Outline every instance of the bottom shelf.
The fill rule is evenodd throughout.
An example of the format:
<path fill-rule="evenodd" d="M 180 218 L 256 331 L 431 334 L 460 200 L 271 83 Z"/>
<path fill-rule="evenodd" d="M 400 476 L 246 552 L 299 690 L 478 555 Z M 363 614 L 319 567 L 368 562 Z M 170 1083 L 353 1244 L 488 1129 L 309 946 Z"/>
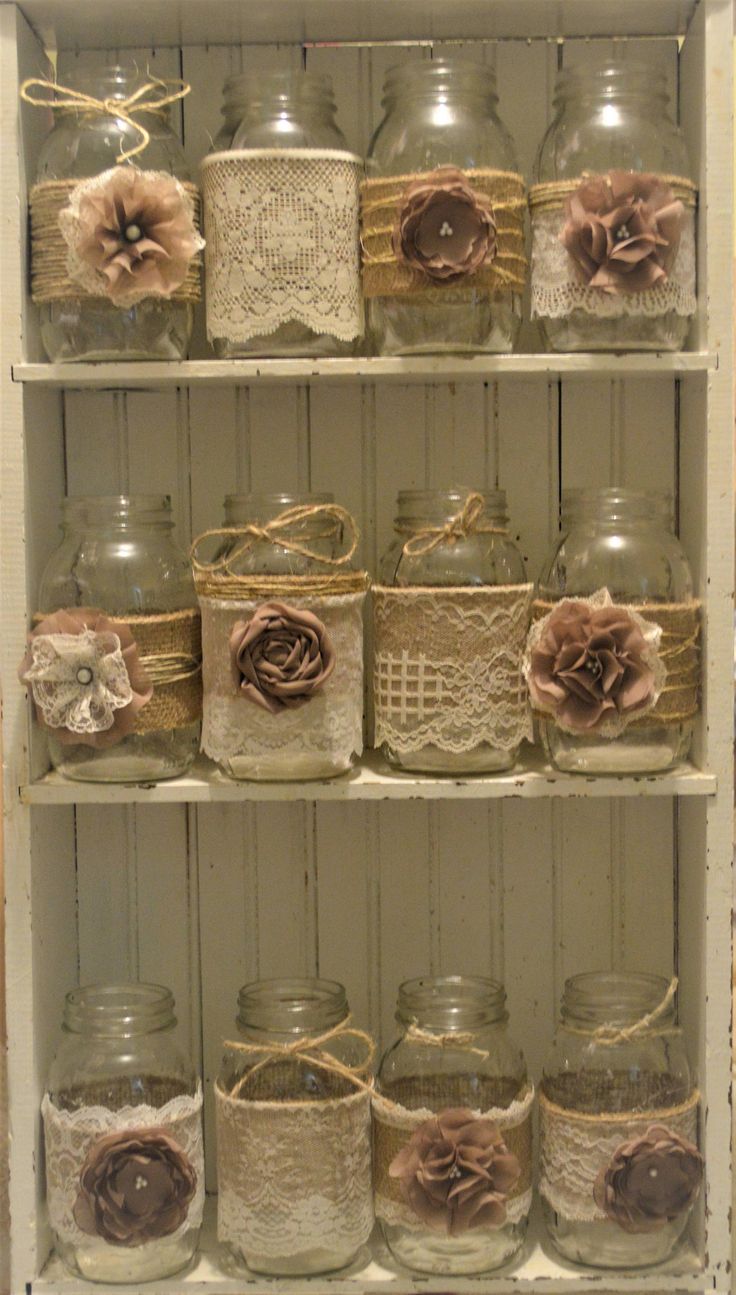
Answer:
<path fill-rule="evenodd" d="M 327 1295 L 380 1295 L 413 1295 L 456 1292 L 460 1295 L 502 1295 L 506 1292 L 537 1290 L 543 1282 L 546 1292 L 625 1291 L 635 1292 L 702 1291 L 717 1286 L 712 1277 L 704 1273 L 693 1246 L 685 1243 L 667 1263 L 648 1270 L 624 1272 L 575 1267 L 560 1260 L 549 1248 L 539 1214 L 534 1210 L 524 1251 L 510 1266 L 474 1277 L 414 1276 L 395 1267 L 377 1229 L 370 1245 L 351 1268 L 336 1274 L 297 1279 L 268 1278 L 245 1272 L 229 1274 L 223 1268 L 216 1238 L 216 1199 L 210 1198 L 207 1203 L 200 1252 L 191 1270 L 157 1282 L 115 1286 L 95 1285 L 68 1275 L 60 1260 L 53 1255 L 40 1278 L 27 1287 L 27 1295 L 89 1295 L 93 1292 L 129 1295 L 301 1295 L 322 1290 Z"/>

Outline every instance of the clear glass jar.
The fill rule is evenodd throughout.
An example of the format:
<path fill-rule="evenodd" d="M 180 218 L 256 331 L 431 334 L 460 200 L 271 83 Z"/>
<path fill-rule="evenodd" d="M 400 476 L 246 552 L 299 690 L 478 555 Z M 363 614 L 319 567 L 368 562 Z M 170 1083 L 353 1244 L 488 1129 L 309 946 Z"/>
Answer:
<path fill-rule="evenodd" d="M 119 307 L 104 298 L 87 297 L 40 304 L 41 339 L 51 362 L 76 361 L 185 359 L 193 324 L 193 306 L 187 302 L 150 297 L 131 307 Z M 130 124 L 112 114 L 62 108 L 54 110 L 54 127 L 40 150 L 36 181 L 80 179 L 97 175 L 115 166 L 120 151 L 137 146 L 141 136 Z M 180 140 L 171 128 L 167 107 L 152 111 L 135 113 L 135 118 L 150 134 L 150 143 L 128 163 L 141 169 L 170 173 L 182 182 L 191 178 Z M 65 78 L 69 87 L 99 99 L 127 99 L 151 79 L 131 66 L 102 66 L 97 73 L 81 73 Z"/>
<path fill-rule="evenodd" d="M 441 1116 L 443 1112 L 467 1109 L 477 1115 L 509 1108 L 529 1093 L 525 1059 L 507 1030 L 506 994 L 502 984 L 483 977 L 443 976 L 409 980 L 399 987 L 396 1017 L 401 1033 L 382 1058 L 376 1080 L 377 1093 L 407 1111 L 428 1110 Z M 379 1123 L 374 1134 L 374 1162 L 376 1166 L 376 1210 L 388 1248 L 399 1262 L 416 1271 L 445 1274 L 480 1273 L 505 1264 L 522 1246 L 526 1229 L 529 1204 L 519 1218 L 464 1229 L 441 1216 L 432 1227 L 412 1209 L 413 1221 L 388 1221 L 393 1215 L 381 1204 L 383 1147 L 380 1104 L 375 1113 Z M 519 1124 L 526 1129 L 525 1172 L 531 1189 L 530 1107 Z M 468 1167 L 460 1158 L 447 1177 L 448 1185 L 462 1178 Z M 520 1149 L 513 1136 L 519 1129 L 501 1130 L 509 1151 Z M 439 1183 L 432 1182 L 435 1202 L 450 1211 L 449 1196 L 445 1203 Z M 390 1152 L 397 1153 L 400 1147 L 392 1140 Z"/>
<path fill-rule="evenodd" d="M 347 142 L 335 119 L 336 109 L 331 78 L 324 74 L 286 69 L 251 71 L 227 81 L 223 89 L 225 122 L 215 148 L 240 150 L 323 149 L 347 151 Z M 299 321 L 293 320 L 270 332 L 239 341 L 215 337 L 212 344 L 219 358 L 258 356 L 336 356 L 353 354 L 355 346 L 330 335 L 320 334 Z M 232 122 L 236 123 L 230 142 L 225 142 Z"/>
<path fill-rule="evenodd" d="M 664 176 L 690 178 L 691 172 L 684 135 L 669 112 L 669 98 L 664 73 L 646 62 L 608 59 L 563 69 L 558 75 L 554 97 L 555 115 L 541 143 L 535 166 L 535 183 L 573 180 L 585 174 L 595 175 L 614 170 L 653 173 Z M 673 311 L 650 317 L 627 315 L 616 318 L 599 318 L 580 308 L 561 318 L 539 320 L 548 348 L 561 352 L 603 350 L 678 350 L 684 344 L 691 320 Z"/>
<path fill-rule="evenodd" d="M 644 1115 L 640 1123 L 672 1125 L 672 1109 L 687 1102 L 694 1090 L 682 1032 L 676 1025 L 673 1001 L 660 1012 L 650 1030 L 630 1031 L 649 1013 L 658 1012 L 668 991 L 668 981 L 658 976 L 628 972 L 596 972 L 573 976 L 565 984 L 560 1017 L 553 1044 L 544 1063 L 540 1093 L 542 1098 L 541 1155 L 544 1166 L 546 1151 L 545 1098 L 563 1111 L 618 1116 L 630 1113 L 633 1121 Z M 588 1221 L 566 1217 L 547 1200 L 543 1172 L 540 1187 L 546 1227 L 558 1250 L 571 1261 L 606 1268 L 636 1268 L 658 1263 L 669 1257 L 687 1224 L 689 1209 L 651 1230 L 626 1230 L 610 1218 Z M 609 1153 L 602 1138 L 589 1159 L 587 1149 L 578 1145 L 580 1182 L 595 1179 Z M 619 1140 L 623 1143 L 634 1136 L 622 1122 Z M 616 1040 L 616 1031 L 631 1032 Z"/>
<path fill-rule="evenodd" d="M 381 559 L 379 570 L 379 582 L 384 585 L 438 587 L 520 585 L 526 580 L 523 558 L 507 532 L 506 492 L 500 489 L 482 492 L 485 506 L 479 525 L 490 530 L 477 529 L 466 535 L 453 536 L 424 553 L 406 552 L 407 540 L 429 530 L 440 531 L 457 517 L 470 494 L 479 493 L 460 487 L 445 490 L 412 490 L 399 492 L 395 525 L 397 535 Z M 381 749 L 387 760 L 397 768 L 426 772 L 467 773 L 498 772 L 512 767 L 518 755 L 518 746 L 511 750 L 499 750 L 484 742 L 470 750 L 451 752 L 430 744 L 407 754 L 384 744 Z"/>
<path fill-rule="evenodd" d="M 97 608 L 113 619 L 197 608 L 188 556 L 174 542 L 170 499 L 166 496 L 144 495 L 129 496 L 65 498 L 62 508 L 62 543 L 49 559 L 40 581 L 38 614 L 44 616 L 68 608 Z M 198 751 L 200 726 L 199 720 L 181 726 L 148 732 L 132 732 L 114 745 L 99 749 L 83 744 L 65 744 L 48 731 L 49 755 L 54 768 L 73 780 L 107 782 L 135 782 L 179 776 L 191 765 Z"/>
<path fill-rule="evenodd" d="M 460 59 L 443 58 L 408 62 L 391 69 L 385 79 L 383 105 L 385 114 L 370 143 L 366 167 L 369 178 L 424 173 L 446 165 L 464 170 L 484 168 L 517 173 L 516 149 L 508 131 L 498 116 L 495 74 L 490 67 Z M 511 352 L 518 334 L 521 316 L 521 295 L 517 292 L 484 292 L 457 284 L 435 294 L 436 299 L 413 300 L 411 296 L 375 297 L 367 301 L 369 333 L 374 351 L 389 355 L 453 352 Z"/>
<path fill-rule="evenodd" d="M 693 598 L 693 585 L 688 560 L 672 528 L 672 504 L 669 496 L 656 492 L 643 492 L 614 487 L 563 491 L 561 535 L 539 578 L 537 595 L 541 600 L 554 602 L 562 598 L 588 597 L 600 589 L 607 588 L 614 603 L 629 604 L 681 603 Z M 539 729 L 546 753 L 557 768 L 567 772 L 628 774 L 663 771 L 688 756 L 694 724 L 692 718 L 672 723 L 642 718 L 613 739 L 594 734 L 564 732 L 551 718 L 539 716 Z"/>
<path fill-rule="evenodd" d="M 201 1087 L 192 1066 L 171 1037 L 176 1024 L 173 995 L 167 988 L 145 983 L 87 985 L 66 994 L 61 1038 L 50 1070 L 44 1105 L 47 1151 L 47 1184 L 52 1225 L 57 1222 L 56 1247 L 66 1266 L 88 1280 L 110 1283 L 134 1283 L 162 1278 L 180 1270 L 193 1258 L 198 1242 L 204 1186 L 191 1180 L 202 1176 Z M 179 1174 L 170 1181 L 159 1205 L 142 1209 L 131 1192 L 144 1191 L 149 1183 L 127 1183 L 125 1140 L 116 1165 L 117 1180 L 97 1174 L 96 1191 L 104 1222 L 97 1235 L 77 1227 L 67 1215 L 77 1193 L 77 1181 L 68 1184 L 63 1178 L 75 1172 L 81 1185 L 85 1180 L 84 1168 L 98 1139 L 148 1128 L 164 1130 L 190 1162 L 185 1180 Z M 171 1166 L 166 1159 L 153 1169 L 158 1179 Z M 146 1219 L 145 1233 L 139 1224 Z"/>
<path fill-rule="evenodd" d="M 318 1053 L 364 1075 L 366 1068 L 366 1045 L 348 1030 L 313 1046 L 311 1041 L 349 1024 L 349 1006 L 343 985 L 326 979 L 296 978 L 254 982 L 239 990 L 237 1032 L 248 1052 L 226 1045 L 215 1095 L 243 1107 L 247 1123 L 239 1127 L 237 1113 L 225 1124 L 218 1109 L 218 1173 L 220 1180 L 218 1234 L 233 1264 L 271 1275 L 296 1276 L 329 1272 L 349 1265 L 368 1238 L 373 1224 L 370 1176 L 370 1096 L 346 1077 L 309 1060 Z M 250 1168 L 251 1158 L 260 1158 L 261 1136 L 273 1143 L 273 1151 L 258 1168 L 264 1179 L 255 1201 L 232 1210 L 227 1199 Z M 274 1049 L 302 1044 L 302 1055 L 274 1057 Z M 345 1116 L 345 1108 L 358 1105 L 358 1116 Z M 233 1155 L 245 1158 L 246 1166 L 233 1165 Z M 345 1197 L 345 1184 L 351 1173 L 356 1175 Z M 314 1191 L 319 1201 L 316 1211 L 309 1198 Z M 255 1103 L 260 1114 L 248 1113 Z"/>

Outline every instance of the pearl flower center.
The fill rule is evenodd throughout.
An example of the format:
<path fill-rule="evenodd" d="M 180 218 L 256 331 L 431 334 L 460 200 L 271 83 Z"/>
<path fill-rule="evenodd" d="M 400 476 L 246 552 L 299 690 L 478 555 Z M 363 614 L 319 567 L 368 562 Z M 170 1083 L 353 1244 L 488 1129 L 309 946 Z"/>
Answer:
<path fill-rule="evenodd" d="M 142 237 L 142 231 L 140 226 L 136 223 L 132 223 L 124 229 L 124 237 L 129 242 L 138 242 Z"/>
<path fill-rule="evenodd" d="M 88 666 L 80 666 L 76 672 L 76 680 L 82 685 L 89 685 L 93 679 L 93 670 Z"/>
<path fill-rule="evenodd" d="M 586 662 L 585 667 L 593 676 L 595 678 L 599 678 L 602 673 L 602 666 L 600 661 L 596 658 L 589 658 Z"/>
<path fill-rule="evenodd" d="M 616 236 L 618 241 L 624 241 L 630 238 L 631 235 L 627 225 L 624 223 L 616 230 Z"/>
<path fill-rule="evenodd" d="M 447 220 L 444 220 L 439 230 L 439 237 L 451 237 L 454 232 L 453 228 Z"/>
<path fill-rule="evenodd" d="M 148 1187 L 148 1181 L 143 1175 L 139 1174 L 135 1180 L 135 1190 L 139 1191 L 144 1189 Z"/>

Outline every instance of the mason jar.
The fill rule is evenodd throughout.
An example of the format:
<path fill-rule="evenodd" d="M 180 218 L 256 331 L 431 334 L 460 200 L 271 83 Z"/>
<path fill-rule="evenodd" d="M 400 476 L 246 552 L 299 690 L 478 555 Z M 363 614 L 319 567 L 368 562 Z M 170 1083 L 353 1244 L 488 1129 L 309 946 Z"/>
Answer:
<path fill-rule="evenodd" d="M 185 359 L 193 325 L 193 301 L 199 297 L 198 281 L 185 280 L 169 295 L 161 295 L 165 286 L 148 267 L 145 280 L 153 285 L 152 294 L 130 303 L 125 299 L 118 305 L 111 294 L 91 295 L 84 287 L 34 282 L 34 300 L 40 297 L 39 307 L 42 343 L 51 362 L 74 361 Z M 168 106 L 157 106 L 147 92 L 145 112 L 133 104 L 131 115 L 151 136 L 144 150 L 120 165 L 136 171 L 153 172 L 142 210 L 150 222 L 150 229 L 143 228 L 137 208 L 127 213 L 137 218 L 121 230 L 123 246 L 160 236 L 164 263 L 172 266 L 185 244 L 192 259 L 202 246 L 191 219 L 192 192 L 182 202 L 177 198 L 176 215 L 172 219 L 172 195 L 168 192 L 157 199 L 154 190 L 161 187 L 161 172 L 183 183 L 191 180 L 181 143 L 171 126 Z M 141 136 L 132 123 L 107 111 L 61 103 L 53 108 L 54 127 L 40 150 L 36 183 L 84 180 L 117 168 L 119 154 L 140 144 Z M 103 100 L 127 100 L 151 80 L 131 66 L 101 66 L 95 73 L 83 72 L 66 77 L 69 89 Z M 134 287 L 135 273 L 120 276 L 116 283 Z M 134 267 L 154 265 L 150 248 Z M 170 87 L 156 82 L 157 98 L 163 97 Z M 47 228 L 44 213 L 39 213 L 40 227 Z M 166 233 L 167 223 L 176 246 Z M 38 259 L 34 246 L 34 270 Z"/>
<path fill-rule="evenodd" d="M 659 976 L 631 972 L 593 972 L 567 979 L 555 1039 L 544 1064 L 540 1093 L 540 1189 L 546 1226 L 557 1249 L 571 1261 L 606 1268 L 637 1268 L 662 1262 L 670 1255 L 684 1232 L 702 1180 L 702 1158 L 697 1148 L 699 1095 L 693 1084 L 682 1032 L 675 1022 L 674 987 Z"/>
<path fill-rule="evenodd" d="M 400 1033 L 379 1064 L 374 1101 L 374 1174 L 375 1208 L 387 1245 L 398 1262 L 418 1272 L 453 1274 L 484 1272 L 506 1263 L 523 1244 L 532 1194 L 532 1127 L 533 1090 L 528 1083 L 524 1056 L 508 1033 L 504 986 L 485 977 L 441 976 L 409 980 L 399 987 L 396 1018 Z"/>
<path fill-rule="evenodd" d="M 527 677 L 545 751 L 556 767 L 567 772 L 624 774 L 663 771 L 688 755 L 698 704 L 699 670 L 699 604 L 693 600 L 693 582 L 687 558 L 673 530 L 672 501 L 666 494 L 613 487 L 563 491 L 561 534 L 540 575 L 533 615 L 542 619 L 531 630 Z M 546 626 L 535 645 L 533 638 Z"/>
<path fill-rule="evenodd" d="M 380 561 L 378 586 L 374 586 L 374 695 L 377 743 L 388 761 L 398 769 L 446 773 L 500 772 L 515 765 L 522 737 L 532 737 L 521 664 L 529 620 L 532 586 L 526 582 L 523 558 L 509 533 L 505 490 L 498 489 L 481 492 L 455 487 L 448 489 L 399 491 L 394 539 Z"/>
<path fill-rule="evenodd" d="M 36 615 L 21 675 L 32 693 L 38 722 L 46 734 L 52 767 L 73 780 L 106 782 L 135 782 L 174 777 L 186 771 L 197 754 L 201 712 L 201 651 L 200 622 L 188 560 L 174 539 L 170 498 L 154 495 L 65 498 L 62 507 L 62 542 L 50 558 L 41 577 Z"/>
<path fill-rule="evenodd" d="M 208 336 L 219 358 L 258 356 L 336 356 L 353 354 L 362 329 L 362 313 L 353 333 L 349 327 L 351 312 L 345 301 L 358 296 L 357 182 L 361 161 L 349 152 L 347 142 L 335 119 L 336 109 L 331 78 L 318 72 L 261 69 L 228 78 L 223 88 L 223 125 L 204 169 L 207 234 L 215 243 L 208 258 Z M 319 307 L 319 296 L 336 299 L 340 337 L 308 319 Z M 234 207 L 236 190 L 248 207 Z M 229 234 L 239 234 L 240 242 L 232 242 Z M 227 321 L 227 335 L 220 332 Z"/>
<path fill-rule="evenodd" d="M 268 1275 L 295 1276 L 323 1273 L 343 1268 L 354 1259 L 370 1235 L 373 1224 L 371 1181 L 370 1093 L 371 1039 L 352 1028 L 344 986 L 327 979 L 271 979 L 243 986 L 238 997 L 237 1038 L 224 1044 L 224 1057 L 216 1088 L 218 1186 L 218 1237 L 230 1262 Z"/>
<path fill-rule="evenodd" d="M 675 350 L 683 347 L 696 306 L 695 213 L 697 196 L 683 134 L 671 114 L 664 72 L 645 61 L 605 59 L 563 69 L 558 75 L 554 98 L 554 117 L 542 141 L 535 165 L 535 183 L 530 193 L 532 224 L 532 318 L 538 318 L 547 347 L 556 351 L 632 350 Z"/>
<path fill-rule="evenodd" d="M 204 1169 L 202 1135 L 202 1086 L 194 1070 L 171 1036 L 176 1023 L 172 992 L 161 986 L 142 983 L 87 985 L 66 993 L 61 1038 L 51 1067 L 43 1104 L 48 1212 L 57 1250 L 69 1270 L 89 1280 L 107 1283 L 135 1283 L 163 1278 L 182 1269 L 196 1252 L 204 1202 Z"/>
<path fill-rule="evenodd" d="M 383 117 L 369 147 L 363 198 L 363 277 L 371 342 L 376 353 L 391 355 L 454 352 L 510 352 L 518 334 L 526 264 L 523 238 L 524 186 L 511 136 L 497 114 L 496 75 L 490 66 L 444 57 L 407 62 L 388 71 L 384 86 Z"/>

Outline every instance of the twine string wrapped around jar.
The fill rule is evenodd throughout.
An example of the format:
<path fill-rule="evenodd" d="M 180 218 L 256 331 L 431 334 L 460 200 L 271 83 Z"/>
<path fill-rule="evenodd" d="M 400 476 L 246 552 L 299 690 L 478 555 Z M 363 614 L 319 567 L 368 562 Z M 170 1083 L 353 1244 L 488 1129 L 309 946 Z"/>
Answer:
<path fill-rule="evenodd" d="M 475 534 L 508 535 L 508 527 L 503 527 L 483 521 L 486 506 L 483 496 L 477 492 L 471 492 L 466 498 L 462 508 L 441 527 L 411 527 L 396 523 L 395 528 L 399 534 L 406 534 L 410 537 L 404 542 L 403 553 L 412 556 L 425 556 L 443 544 L 452 544 L 458 540 L 466 539 Z"/>
<path fill-rule="evenodd" d="M 19 91 L 21 99 L 34 106 L 50 107 L 55 111 L 82 112 L 113 116 L 123 121 L 134 130 L 139 137 L 138 142 L 131 148 L 122 150 L 115 159 L 117 163 L 123 163 L 143 152 L 150 142 L 151 136 L 145 126 L 135 118 L 137 113 L 160 114 L 170 105 L 183 99 L 191 92 L 191 85 L 184 80 L 153 77 L 131 94 L 124 97 L 109 96 L 101 100 L 80 90 L 70 88 L 44 78 L 27 78 L 22 84 Z M 30 87 L 37 87 L 52 93 L 53 97 L 32 95 Z"/>

